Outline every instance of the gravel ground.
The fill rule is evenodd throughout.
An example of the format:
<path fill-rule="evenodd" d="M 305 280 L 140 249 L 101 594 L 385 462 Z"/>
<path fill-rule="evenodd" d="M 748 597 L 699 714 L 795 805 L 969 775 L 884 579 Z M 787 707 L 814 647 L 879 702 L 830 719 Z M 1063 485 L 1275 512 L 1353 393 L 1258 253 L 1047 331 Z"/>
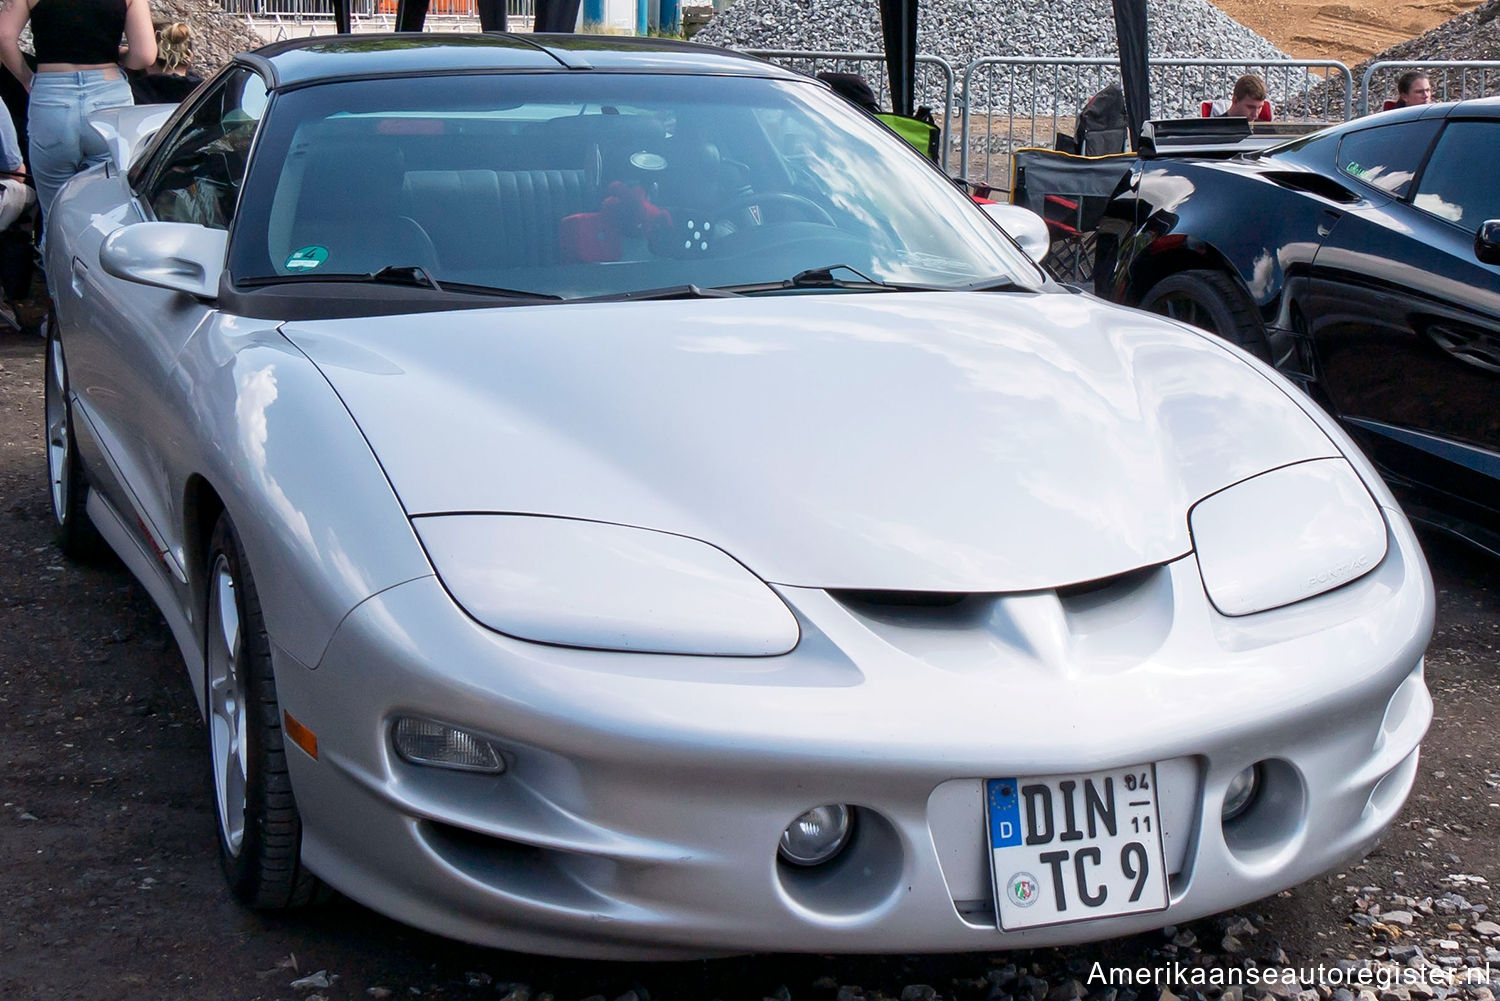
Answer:
<path fill-rule="evenodd" d="M 343 900 L 289 918 L 251 914 L 232 903 L 219 876 L 203 732 L 176 647 L 150 601 L 119 565 L 70 566 L 52 548 L 44 474 L 41 394 L 42 344 L 35 336 L 0 332 L 0 760 L 0 866 L 5 906 L 0 915 L 0 999 L 50 1001 L 125 999 L 344 1001 L 471 999 L 490 1001 L 1161 1001 L 1493 1001 L 1500 979 L 1500 735 L 1493 721 L 1500 717 L 1500 601 L 1493 562 L 1436 539 L 1427 542 L 1439 593 L 1439 617 L 1427 665 L 1437 711 L 1413 797 L 1382 847 L 1358 864 L 1230 914 L 1133 938 L 1062 950 L 951 956 L 766 956 L 675 964 L 626 964 L 555 960 L 469 947 L 424 935 Z M 1114 969 L 1129 967 L 1150 983 L 1128 983 Z"/>

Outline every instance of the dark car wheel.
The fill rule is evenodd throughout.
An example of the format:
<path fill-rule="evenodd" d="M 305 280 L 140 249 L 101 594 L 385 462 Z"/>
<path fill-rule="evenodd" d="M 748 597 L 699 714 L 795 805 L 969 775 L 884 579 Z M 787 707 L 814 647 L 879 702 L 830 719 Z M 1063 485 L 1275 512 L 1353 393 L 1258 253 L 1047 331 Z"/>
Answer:
<path fill-rule="evenodd" d="M 1210 270 L 1188 270 L 1169 276 L 1154 286 L 1141 301 L 1142 308 L 1206 330 L 1223 338 L 1266 361 L 1271 360 L 1266 336 L 1255 307 L 1235 281 L 1226 274 Z"/>
<path fill-rule="evenodd" d="M 108 548 L 85 511 L 88 485 L 78 454 L 67 392 L 68 384 L 62 344 L 58 335 L 55 315 L 47 318 L 47 340 L 44 381 L 44 399 L 47 469 L 57 545 L 68 558 L 79 561 L 98 559 Z"/>
<path fill-rule="evenodd" d="M 223 515 L 213 531 L 208 562 L 206 625 L 206 685 L 210 750 L 222 865 L 233 894 L 243 903 L 262 910 L 300 907 L 320 896 L 321 883 L 300 863 L 301 823 L 290 782 L 269 644 L 256 588 L 242 545 L 227 515 Z"/>

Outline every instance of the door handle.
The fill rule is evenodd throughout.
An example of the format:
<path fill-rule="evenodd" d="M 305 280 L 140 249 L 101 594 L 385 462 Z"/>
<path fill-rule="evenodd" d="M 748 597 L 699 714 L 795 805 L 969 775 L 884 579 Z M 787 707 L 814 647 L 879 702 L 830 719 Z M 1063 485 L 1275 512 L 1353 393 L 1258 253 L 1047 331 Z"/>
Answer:
<path fill-rule="evenodd" d="M 75 256 L 71 262 L 71 279 L 70 284 L 72 292 L 80 298 L 83 294 L 83 286 L 88 269 L 82 260 Z"/>

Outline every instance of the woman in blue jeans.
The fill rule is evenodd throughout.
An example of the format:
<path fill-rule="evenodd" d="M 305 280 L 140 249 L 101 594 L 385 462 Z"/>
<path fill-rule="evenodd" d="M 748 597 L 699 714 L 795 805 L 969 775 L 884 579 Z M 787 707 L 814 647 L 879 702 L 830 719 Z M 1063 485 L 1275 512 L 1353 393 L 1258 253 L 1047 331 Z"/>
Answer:
<path fill-rule="evenodd" d="M 28 125 L 31 168 L 44 220 L 60 187 L 76 173 L 107 158 L 108 152 L 103 140 L 87 123 L 88 115 L 99 110 L 133 104 L 130 87 L 121 68 L 142 69 L 153 64 L 157 51 L 148 0 L 11 0 L 0 12 L 0 61 L 29 90 Z M 34 75 L 30 70 L 19 47 L 20 32 L 29 20 L 32 29 L 37 65 Z M 119 47 L 123 34 L 127 49 Z"/>

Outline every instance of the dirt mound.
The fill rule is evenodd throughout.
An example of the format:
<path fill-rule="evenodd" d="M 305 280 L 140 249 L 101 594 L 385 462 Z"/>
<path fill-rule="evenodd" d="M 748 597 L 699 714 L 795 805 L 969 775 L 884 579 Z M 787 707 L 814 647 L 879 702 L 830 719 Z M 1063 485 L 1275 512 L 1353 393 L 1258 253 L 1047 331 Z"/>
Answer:
<path fill-rule="evenodd" d="M 1375 55 L 1377 60 L 1500 60 L 1500 0 L 1489 0 L 1483 4 L 1445 22 L 1437 27 L 1409 40 L 1391 46 Z"/>
<path fill-rule="evenodd" d="M 1215 5 L 1238 21 L 1274 42 L 1278 47 L 1300 59 L 1336 59 L 1351 67 L 1395 45 L 1413 39 L 1476 7 L 1476 0 L 1346 0 L 1332 5 L 1323 0 L 1214 0 Z M 1425 58 L 1436 58 L 1433 54 L 1424 52 Z"/>
<path fill-rule="evenodd" d="M 1423 63 L 1454 60 L 1500 60 L 1500 0 L 1488 1 L 1419 35 L 1390 46 L 1357 63 L 1350 63 L 1354 84 L 1354 100 L 1357 106 L 1365 70 L 1374 62 L 1394 62 L 1404 64 L 1372 75 L 1369 90 L 1369 108 L 1378 112 L 1384 99 L 1395 94 L 1397 76 L 1407 68 L 1429 68 L 1436 101 L 1500 94 L 1500 71 L 1463 70 L 1423 67 Z M 1309 93 L 1307 105 L 1320 108 L 1326 102 L 1325 85 Z"/>

